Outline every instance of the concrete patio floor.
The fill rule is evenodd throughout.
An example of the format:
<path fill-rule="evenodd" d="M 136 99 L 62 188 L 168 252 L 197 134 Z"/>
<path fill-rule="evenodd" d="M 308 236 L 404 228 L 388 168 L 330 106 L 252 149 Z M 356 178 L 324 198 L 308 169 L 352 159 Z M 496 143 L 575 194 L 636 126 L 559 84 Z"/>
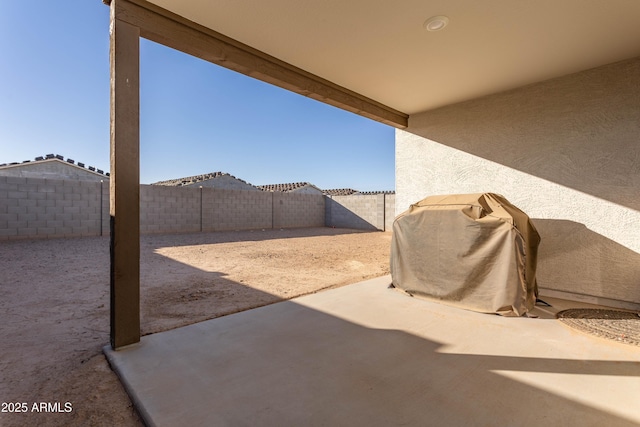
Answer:
<path fill-rule="evenodd" d="M 144 337 L 140 343 L 115 352 L 105 348 L 109 361 L 121 379 L 148 426 L 582 426 L 640 426 L 640 348 L 595 337 L 573 330 L 554 319 L 557 310 L 589 305 L 545 297 L 554 308 L 536 307 L 537 318 L 509 318 L 472 312 L 413 298 L 387 288 L 391 279 L 387 276 Z"/>

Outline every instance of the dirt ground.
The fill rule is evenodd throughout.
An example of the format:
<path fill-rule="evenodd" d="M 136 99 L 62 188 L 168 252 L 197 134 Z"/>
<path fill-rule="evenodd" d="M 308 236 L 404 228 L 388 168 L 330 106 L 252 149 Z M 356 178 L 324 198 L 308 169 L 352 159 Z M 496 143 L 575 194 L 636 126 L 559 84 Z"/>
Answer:
<path fill-rule="evenodd" d="M 0 242 L 0 426 L 138 426 L 142 424 L 123 388 L 102 354 L 102 347 L 109 342 L 109 238 L 101 237 Z M 324 228 L 307 229 L 226 232 L 174 235 L 142 236 L 141 241 L 141 327 L 143 335 L 162 331 L 299 296 L 388 274 L 390 233 Z"/>

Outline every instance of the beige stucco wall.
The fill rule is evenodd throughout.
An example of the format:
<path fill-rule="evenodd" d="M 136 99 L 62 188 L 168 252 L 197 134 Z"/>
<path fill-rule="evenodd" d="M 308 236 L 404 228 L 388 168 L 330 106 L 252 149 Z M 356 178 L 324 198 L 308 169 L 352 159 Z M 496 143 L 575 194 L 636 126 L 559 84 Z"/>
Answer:
<path fill-rule="evenodd" d="M 196 182 L 184 185 L 184 187 L 192 187 L 196 188 L 201 186 L 205 188 L 214 188 L 236 190 L 244 190 L 259 191 L 261 190 L 254 186 L 236 178 L 228 175 L 223 175 L 215 178 L 203 181 Z"/>
<path fill-rule="evenodd" d="M 539 284 L 542 288 L 582 295 L 640 304 L 640 57 L 584 72 L 411 116 L 408 129 L 396 132 L 396 213 L 401 213 L 412 203 L 432 194 L 494 192 L 502 194 L 531 216 L 542 237 L 538 270 Z"/>
<path fill-rule="evenodd" d="M 306 186 L 296 189 L 290 191 L 290 193 L 301 194 L 303 194 L 322 195 L 322 191 L 319 189 L 313 186 Z"/>

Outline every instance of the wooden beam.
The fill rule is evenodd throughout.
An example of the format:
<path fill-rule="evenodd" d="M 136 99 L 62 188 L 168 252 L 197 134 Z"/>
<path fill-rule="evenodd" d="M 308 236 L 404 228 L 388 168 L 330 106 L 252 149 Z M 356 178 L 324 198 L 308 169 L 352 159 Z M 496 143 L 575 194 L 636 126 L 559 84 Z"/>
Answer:
<path fill-rule="evenodd" d="M 227 68 L 320 101 L 398 128 L 406 128 L 408 123 L 408 115 L 294 66 L 166 10 L 144 0 L 120 0 L 120 7 L 116 11 L 116 18 L 140 28 L 140 35 L 145 38 Z"/>
<path fill-rule="evenodd" d="M 110 73 L 111 95 L 110 105 L 111 113 L 110 150 L 111 162 L 110 176 L 111 266 L 110 286 L 111 294 L 110 321 L 111 326 L 110 335 L 111 346 L 115 349 L 140 341 L 140 285 L 139 180 L 139 42 L 140 32 L 139 28 L 117 18 L 118 12 L 123 3 L 121 0 L 111 0 L 110 35 Z"/>

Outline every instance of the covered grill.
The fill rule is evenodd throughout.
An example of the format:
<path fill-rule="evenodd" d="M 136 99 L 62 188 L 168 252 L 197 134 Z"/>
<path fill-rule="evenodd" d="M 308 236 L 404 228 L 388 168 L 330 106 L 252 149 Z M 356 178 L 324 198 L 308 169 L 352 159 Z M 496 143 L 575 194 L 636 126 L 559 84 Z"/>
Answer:
<path fill-rule="evenodd" d="M 539 235 L 527 215 L 500 195 L 489 193 L 478 194 L 430 196 L 415 204 L 394 220 L 390 260 L 393 285 L 413 296 L 422 297 L 471 310 L 508 316 L 522 316 L 534 307 L 537 295 L 536 270 L 537 250 L 540 240 Z"/>

